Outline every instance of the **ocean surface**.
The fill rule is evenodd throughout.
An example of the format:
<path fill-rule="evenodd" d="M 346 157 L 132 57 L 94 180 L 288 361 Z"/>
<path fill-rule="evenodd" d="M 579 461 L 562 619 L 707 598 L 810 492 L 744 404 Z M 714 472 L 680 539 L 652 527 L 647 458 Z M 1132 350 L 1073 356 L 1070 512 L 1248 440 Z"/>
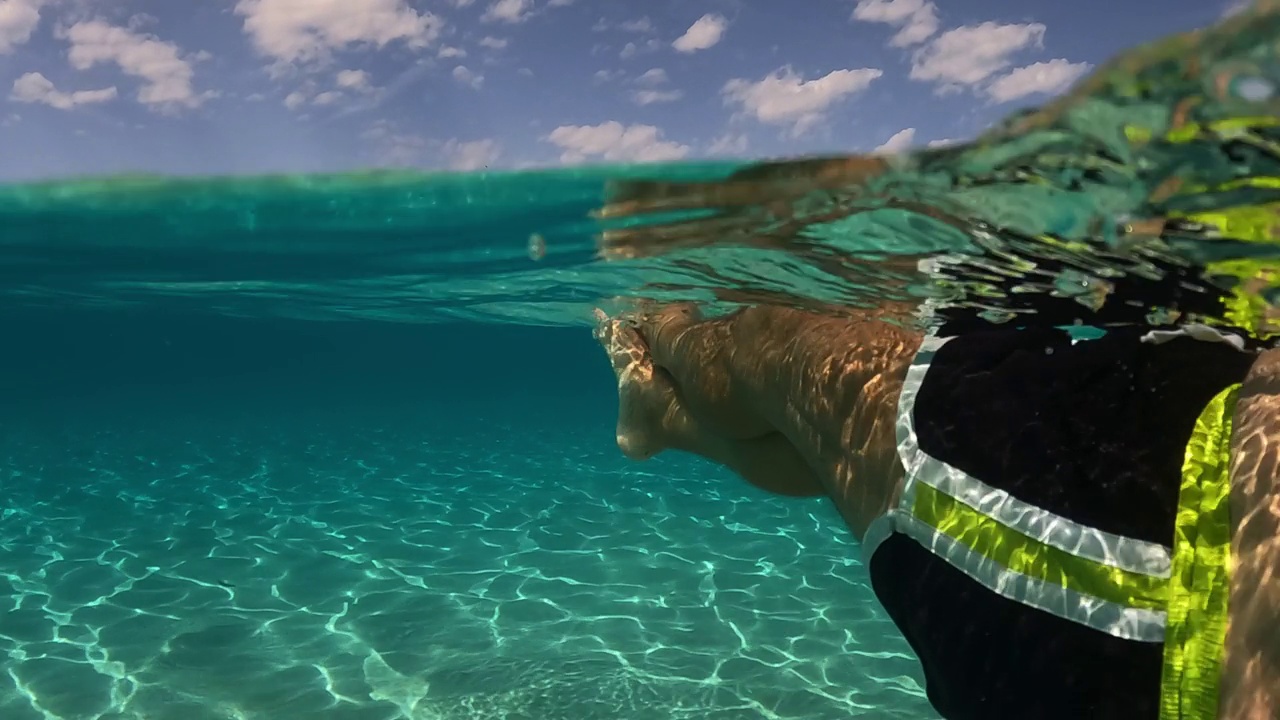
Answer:
<path fill-rule="evenodd" d="M 76 179 L 0 188 L 0 718 L 4 720 L 548 720 L 932 718 L 917 663 L 871 593 L 857 545 L 828 501 L 771 497 L 706 462 L 676 454 L 632 464 L 615 447 L 616 381 L 591 335 L 592 309 L 625 307 L 630 298 L 700 301 L 712 312 L 763 301 L 830 310 L 893 307 L 887 321 L 922 322 L 946 307 L 956 322 L 1224 322 L 1268 335 L 1279 270 L 1273 228 L 1280 172 L 1276 14 L 1265 13 L 1131 52 L 1055 104 L 1017 115 L 970 143 L 893 158 L 792 159 L 763 165 L 691 164 L 466 175 L 378 172 L 328 177 Z"/>

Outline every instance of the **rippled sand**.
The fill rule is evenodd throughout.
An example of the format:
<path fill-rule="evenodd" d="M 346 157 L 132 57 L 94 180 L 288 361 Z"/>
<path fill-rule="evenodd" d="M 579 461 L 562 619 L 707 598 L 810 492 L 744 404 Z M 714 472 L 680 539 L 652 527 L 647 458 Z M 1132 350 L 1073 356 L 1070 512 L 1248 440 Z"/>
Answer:
<path fill-rule="evenodd" d="M 618 457 L 607 418 L 589 413 L 552 423 L 543 408 L 427 407 L 415 414 L 336 408 L 320 413 L 271 405 L 212 413 L 174 401 L 167 409 L 80 414 L 51 410 L 42 417 L 6 424 L 0 439 L 0 481 L 4 490 L 0 547 L 0 717 L 11 720 L 103 718 L 113 720 L 474 719 L 553 720 L 704 718 L 930 718 L 910 651 L 874 602 L 855 546 L 826 503 L 767 497 L 700 463 L 675 457 L 637 466 Z"/>

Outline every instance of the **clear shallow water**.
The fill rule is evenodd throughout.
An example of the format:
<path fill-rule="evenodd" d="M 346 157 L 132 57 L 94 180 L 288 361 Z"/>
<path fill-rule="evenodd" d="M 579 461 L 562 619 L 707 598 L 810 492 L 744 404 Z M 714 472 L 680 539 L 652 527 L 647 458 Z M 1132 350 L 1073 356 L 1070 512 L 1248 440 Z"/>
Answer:
<path fill-rule="evenodd" d="M 871 718 L 931 718 L 908 648 L 874 602 L 853 541 L 827 503 L 767 497 L 716 467 L 676 456 L 637 466 L 621 458 L 612 440 L 612 376 L 586 331 L 482 327 L 229 322 L 167 316 L 121 317 L 62 313 L 5 318 L 4 333 L 29 348 L 0 362 L 9 404 L 0 414 L 0 481 L 6 501 L 0 524 L 0 718 L 229 718 L 504 718 L 537 720 L 615 718 L 844 718 L 871 707 Z"/>
<path fill-rule="evenodd" d="M 594 169 L 493 176 L 373 175 L 199 180 L 111 179 L 0 187 L 0 484 L 5 504 L 0 519 L 0 718 L 412 718 L 930 718 L 913 660 L 875 603 L 849 534 L 826 502 L 767 497 L 708 464 L 677 457 L 630 465 L 613 447 L 614 379 L 586 329 L 593 306 L 619 296 L 804 304 L 825 309 L 945 301 L 1003 321 L 1045 312 L 1066 323 L 1118 304 L 1128 320 L 1182 315 L 1233 289 L 1264 303 L 1279 277 L 1271 221 L 1280 166 L 1276 122 L 1218 127 L 1219 120 L 1276 118 L 1275 15 L 1198 37 L 1141 50 L 1066 104 L 1013 119 L 972 144 L 891 160 L 868 181 L 864 160 Z M 1255 237 L 1195 214 L 1245 206 L 1258 210 Z M 1132 230 L 1154 216 L 1193 218 L 1159 235 Z M 1241 272 L 1205 273 L 1205 263 L 1255 262 Z"/>
<path fill-rule="evenodd" d="M 733 165 L 599 168 L 523 174 L 429 175 L 393 172 L 338 176 L 206 179 L 122 178 L 0 187 L 0 294 L 10 306 L 131 308 L 162 304 L 169 309 L 238 316 L 326 320 L 370 320 L 419 323 L 466 321 L 582 326 L 601 297 L 634 288 L 655 269 L 607 267 L 595 263 L 598 222 L 589 216 L 604 203 L 606 181 L 635 176 L 722 178 Z M 547 249 L 538 263 L 530 259 L 530 237 L 539 236 Z"/>

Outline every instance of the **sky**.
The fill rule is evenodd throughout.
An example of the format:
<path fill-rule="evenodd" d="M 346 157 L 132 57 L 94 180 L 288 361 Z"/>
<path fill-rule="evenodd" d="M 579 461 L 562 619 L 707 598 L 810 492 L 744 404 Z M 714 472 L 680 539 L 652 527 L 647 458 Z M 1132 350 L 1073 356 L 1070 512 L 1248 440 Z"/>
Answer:
<path fill-rule="evenodd" d="M 604 163 L 768 157 L 898 150 L 970 137 L 1020 106 L 1040 104 L 1127 47 L 1213 23 L 1232 7 L 1226 0 L 751 0 L 0 0 L 0 182 L 129 172 L 189 175 L 338 172 L 385 166 L 467 171 Z"/>

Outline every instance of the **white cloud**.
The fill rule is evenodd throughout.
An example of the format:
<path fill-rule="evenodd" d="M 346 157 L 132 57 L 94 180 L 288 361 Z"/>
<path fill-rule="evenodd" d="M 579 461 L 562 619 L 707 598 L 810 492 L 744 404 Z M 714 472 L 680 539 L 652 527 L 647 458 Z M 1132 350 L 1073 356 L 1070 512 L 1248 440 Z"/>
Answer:
<path fill-rule="evenodd" d="M 655 29 L 650 19 L 646 16 L 635 20 L 625 21 L 621 22 L 618 26 L 619 29 L 629 32 L 640 32 L 642 33 L 651 32 Z"/>
<path fill-rule="evenodd" d="M 449 161 L 450 168 L 457 171 L 474 171 L 483 169 L 495 163 L 501 155 L 501 150 L 497 142 L 492 139 L 486 139 L 462 142 L 455 139 L 447 142 L 443 145 L 443 150 Z"/>
<path fill-rule="evenodd" d="M 935 36 L 938 27 L 937 8 L 931 0 L 858 0 L 852 15 L 853 20 L 888 24 L 900 28 L 890 44 L 901 47 L 917 46 L 912 55 L 911 79 L 935 83 L 941 93 L 967 87 L 986 92 L 995 102 L 1004 102 L 1035 93 L 1054 93 L 1062 91 L 1091 68 L 1088 63 L 1073 63 L 1063 59 L 1040 62 L 1010 71 L 1014 56 L 1025 49 L 1042 46 L 1047 27 L 1039 23 L 1010 24 L 987 22 L 954 28 Z"/>
<path fill-rule="evenodd" d="M 180 56 L 180 50 L 176 44 L 161 40 L 152 35 L 142 34 L 98 20 L 76 23 L 59 34 L 70 42 L 69 59 L 72 66 L 79 70 L 86 70 L 100 63 L 116 64 L 124 74 L 142 79 L 144 83 L 136 96 L 140 103 L 161 111 L 199 107 L 212 93 L 196 94 L 192 85 L 194 72 L 191 64 Z"/>
<path fill-rule="evenodd" d="M 943 33 L 915 53 L 910 74 L 910 79 L 935 82 L 945 86 L 963 85 L 968 86 L 979 84 L 1011 65 L 1011 55 L 1028 47 L 1041 45 L 1046 27 L 1040 23 L 1018 24 L 1003 24 L 992 22 L 985 22 L 978 25 L 959 27 Z"/>
<path fill-rule="evenodd" d="M 375 162 L 380 165 L 393 167 L 414 165 L 420 162 L 428 145 L 425 139 L 415 134 L 402 132 L 387 120 L 376 121 L 360 136 L 372 145 Z"/>
<path fill-rule="evenodd" d="M 519 23 L 527 20 L 532 12 L 532 0 L 496 0 L 485 12 L 481 17 L 481 21 L 494 22 Z"/>
<path fill-rule="evenodd" d="M 662 68 L 652 68 L 633 80 L 633 84 L 642 86 L 642 89 L 632 91 L 631 98 L 634 103 L 642 106 L 659 103 L 675 102 L 683 97 L 683 92 L 675 89 L 659 89 L 659 87 L 669 82 L 668 74 Z"/>
<path fill-rule="evenodd" d="M 1056 59 L 1045 62 L 1039 62 L 1016 69 L 992 82 L 986 91 L 995 102 L 1005 102 L 1035 94 L 1056 94 L 1064 91 L 1090 70 L 1091 64 L 1082 62 L 1072 63 L 1064 59 Z"/>
<path fill-rule="evenodd" d="M 664 47 L 664 43 L 656 39 L 650 39 L 640 43 L 630 42 L 626 43 L 618 56 L 623 59 L 627 59 L 635 56 L 643 52 L 651 52 Z"/>
<path fill-rule="evenodd" d="M 778 125 L 790 125 L 797 135 L 820 121 L 831 106 L 848 97 L 864 90 L 882 74 L 882 70 L 869 68 L 836 70 L 822 77 L 806 81 L 787 65 L 758 81 L 753 82 L 743 79 L 731 79 L 721 91 L 727 102 L 740 105 L 743 111 L 761 122 Z"/>
<path fill-rule="evenodd" d="M 440 58 L 445 58 L 466 57 L 467 55 L 466 51 L 460 48 L 448 46 L 444 46 L 439 49 L 437 56 Z"/>
<path fill-rule="evenodd" d="M 244 28 L 259 52 L 282 63 L 326 61 L 334 50 L 357 44 L 370 44 L 380 47 L 399 40 L 414 49 L 426 47 L 438 37 L 444 22 L 431 12 L 417 12 L 404 0 L 364 0 L 357 2 L 338 0 L 238 0 L 234 12 L 244 17 Z"/>
<path fill-rule="evenodd" d="M 11 53 L 18 47 L 29 40 L 40 21 L 40 9 L 46 0 L 0 0 L 0 55 Z"/>
<path fill-rule="evenodd" d="M 25 73 L 14 82 L 10 98 L 16 102 L 44 104 L 62 110 L 69 110 L 81 105 L 94 104 L 108 101 L 117 97 L 117 88 L 111 87 L 95 90 L 88 90 L 65 92 L 57 90 L 53 83 L 41 73 Z"/>
<path fill-rule="evenodd" d="M 502 49 L 508 46 L 508 40 L 491 36 L 485 36 L 478 41 L 478 44 L 485 48 L 494 49 Z"/>
<path fill-rule="evenodd" d="M 620 70 L 612 70 L 603 69 L 596 71 L 593 75 L 593 82 L 598 83 L 606 83 L 611 82 L 621 77 L 624 73 Z"/>
<path fill-rule="evenodd" d="M 482 86 L 484 78 L 482 74 L 473 71 L 462 65 L 457 65 L 452 72 L 452 77 L 459 83 L 478 89 Z"/>
<path fill-rule="evenodd" d="M 635 82 L 638 84 L 651 85 L 658 85 L 666 83 L 669 79 L 666 72 L 660 68 L 652 68 L 636 78 Z"/>
<path fill-rule="evenodd" d="M 590 159 L 612 162 L 659 162 L 677 160 L 687 156 L 690 150 L 688 146 L 664 139 L 662 131 L 654 126 L 637 124 L 625 126 L 615 120 L 592 126 L 559 126 L 544 139 L 562 149 L 561 161 L 568 164 L 583 162 Z"/>
<path fill-rule="evenodd" d="M 343 95 L 340 91 L 326 91 L 318 94 L 312 99 L 312 103 L 319 106 L 323 106 L 332 104 L 342 99 Z"/>
<path fill-rule="evenodd" d="M 726 133 L 714 139 L 708 149 L 708 154 L 721 156 L 726 155 L 740 155 L 746 152 L 748 145 L 748 137 L 744 134 Z"/>
<path fill-rule="evenodd" d="M 852 19 L 864 22 L 883 23 L 898 27 L 898 31 L 889 43 L 895 47 L 909 47 L 925 41 L 939 29 L 936 5 L 928 0 L 859 0 L 852 14 Z"/>
<path fill-rule="evenodd" d="M 927 147 L 934 148 L 943 147 L 956 144 L 961 141 L 951 138 L 941 138 L 939 139 L 932 140 L 927 143 Z"/>
<path fill-rule="evenodd" d="M 613 30 L 618 30 L 635 33 L 646 33 L 653 32 L 656 28 L 650 19 L 646 16 L 636 19 L 613 23 L 601 17 L 592 27 L 593 32 L 603 32 Z"/>
<path fill-rule="evenodd" d="M 637 90 L 632 93 L 632 100 L 638 105 L 644 106 L 652 104 L 672 102 L 681 99 L 683 95 L 682 91 L 676 90 L 659 90 L 649 89 L 647 90 Z"/>
<path fill-rule="evenodd" d="M 550 7 L 563 7 L 571 5 L 575 0 L 549 0 L 548 5 Z"/>
<path fill-rule="evenodd" d="M 691 25 L 686 32 L 672 43 L 672 47 L 681 53 L 691 53 L 711 48 L 720 42 L 727 28 L 727 21 L 723 16 L 715 14 L 705 14 Z"/>
<path fill-rule="evenodd" d="M 307 105 L 319 106 L 321 107 L 334 105 L 348 98 L 348 92 L 364 94 L 376 93 L 379 89 L 371 85 L 367 72 L 356 70 L 345 70 L 335 74 L 335 88 L 321 91 L 316 80 L 308 79 L 299 87 L 284 98 L 283 103 L 289 110 L 297 110 Z M 357 104 L 349 104 L 347 109 L 339 112 L 339 116 L 348 113 Z"/>
<path fill-rule="evenodd" d="M 308 98 L 307 94 L 301 91 L 295 91 L 287 95 L 283 102 L 286 107 L 291 110 L 295 109 L 303 105 L 307 102 Z"/>
<path fill-rule="evenodd" d="M 372 89 L 371 78 L 368 72 L 361 70 L 343 70 L 338 72 L 335 79 L 338 87 L 351 90 L 362 91 L 367 91 Z"/>
<path fill-rule="evenodd" d="M 873 152 L 883 154 L 893 154 L 901 152 L 910 148 L 912 144 L 916 132 L 916 128 L 906 128 L 891 136 L 888 140 L 876 148 Z"/>

